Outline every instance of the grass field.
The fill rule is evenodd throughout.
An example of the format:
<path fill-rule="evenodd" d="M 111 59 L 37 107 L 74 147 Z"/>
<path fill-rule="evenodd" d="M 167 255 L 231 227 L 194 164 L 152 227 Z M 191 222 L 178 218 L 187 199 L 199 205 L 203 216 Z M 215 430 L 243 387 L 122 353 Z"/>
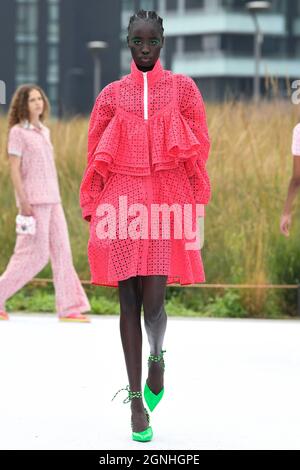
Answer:
<path fill-rule="evenodd" d="M 279 232 L 279 222 L 292 170 L 291 140 L 292 130 L 299 118 L 299 109 L 290 103 L 276 100 L 271 103 L 262 103 L 257 108 L 252 104 L 240 102 L 227 102 L 221 105 L 207 104 L 208 123 L 212 146 L 207 166 L 212 186 L 212 200 L 206 209 L 205 228 L 205 239 L 202 251 L 207 283 L 258 284 L 272 283 L 281 284 L 300 284 L 300 242 L 299 199 L 294 203 L 291 236 L 287 239 Z M 63 204 L 68 224 L 75 266 L 81 279 L 89 279 L 89 270 L 87 258 L 88 224 L 82 220 L 79 204 L 79 187 L 86 161 L 87 119 L 77 117 L 68 121 L 48 121 L 53 142 Z M 167 299 L 170 314 L 225 316 L 281 317 L 285 315 L 296 315 L 296 290 L 241 289 L 233 290 L 168 287 Z M 7 122 L 4 116 L 0 118 L 0 208 L 0 273 L 5 269 L 15 244 L 15 217 L 17 212 L 7 160 L 5 156 Z M 50 311 L 53 307 L 53 288 L 33 289 L 29 286 L 7 302 L 10 309 L 29 308 L 33 311 L 36 305 L 47 305 Z M 88 293 L 96 313 L 118 313 L 117 289 L 88 287 Z M 50 263 L 37 277 L 52 277 Z M 35 298 L 33 306 L 28 307 L 30 298 Z"/>

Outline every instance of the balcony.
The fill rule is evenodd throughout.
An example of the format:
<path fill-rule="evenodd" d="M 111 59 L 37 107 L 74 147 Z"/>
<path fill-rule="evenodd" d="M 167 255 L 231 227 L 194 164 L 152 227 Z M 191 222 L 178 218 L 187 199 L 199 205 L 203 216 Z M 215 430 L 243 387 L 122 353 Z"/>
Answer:
<path fill-rule="evenodd" d="M 172 71 L 176 73 L 182 73 L 194 77 L 220 77 L 224 76 L 229 77 L 250 77 L 254 75 L 255 71 L 255 63 L 253 58 L 245 57 L 232 57 L 224 55 L 221 51 L 217 51 L 209 55 L 207 54 L 195 53 L 175 54 L 172 63 Z M 299 78 L 299 59 L 272 59 L 265 58 L 261 60 L 260 73 L 261 77 L 268 76 L 290 78 Z"/>
<path fill-rule="evenodd" d="M 296 36 L 300 37 L 300 18 L 298 18 L 294 20 L 294 24 L 293 29 L 295 36 Z"/>
<path fill-rule="evenodd" d="M 223 10 L 216 10 L 216 12 L 206 12 L 203 10 L 195 10 L 192 12 L 186 12 L 182 15 L 170 13 L 164 18 L 165 37 L 192 35 L 199 34 L 233 33 L 246 34 L 254 34 L 255 30 L 253 20 L 249 13 L 239 13 L 227 12 Z M 263 33 L 281 36 L 286 36 L 285 19 L 284 15 L 278 14 L 261 14 L 259 17 L 259 22 Z"/>

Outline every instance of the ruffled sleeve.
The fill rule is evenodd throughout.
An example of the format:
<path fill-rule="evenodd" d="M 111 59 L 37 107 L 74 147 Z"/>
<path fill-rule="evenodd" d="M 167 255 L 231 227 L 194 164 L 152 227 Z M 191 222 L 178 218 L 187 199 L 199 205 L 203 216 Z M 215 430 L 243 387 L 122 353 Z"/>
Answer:
<path fill-rule="evenodd" d="M 89 222 L 95 203 L 95 199 L 103 189 L 105 182 L 103 177 L 97 170 L 95 164 L 95 152 L 98 144 L 106 128 L 113 117 L 116 109 L 115 98 L 114 82 L 112 82 L 103 89 L 98 96 L 94 105 L 90 118 L 88 132 L 87 165 L 81 182 L 79 195 L 80 205 L 82 212 L 82 217 Z"/>
<path fill-rule="evenodd" d="M 207 124 L 205 107 L 201 93 L 195 82 L 190 77 L 183 75 L 178 75 L 178 98 L 180 111 L 186 122 L 200 144 L 196 158 L 189 159 L 185 162 L 185 166 L 192 188 L 196 203 L 207 205 L 211 197 L 211 189 L 210 180 L 206 168 L 206 163 L 208 159 L 210 148 L 210 139 Z"/>

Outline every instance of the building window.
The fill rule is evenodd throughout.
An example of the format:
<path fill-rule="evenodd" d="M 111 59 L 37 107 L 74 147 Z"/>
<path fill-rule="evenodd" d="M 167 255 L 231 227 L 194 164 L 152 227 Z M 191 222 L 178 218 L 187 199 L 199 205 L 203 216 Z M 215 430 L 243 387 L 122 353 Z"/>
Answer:
<path fill-rule="evenodd" d="M 185 6 L 187 10 L 192 9 L 202 9 L 204 6 L 204 0 L 186 0 L 186 4 Z"/>
<path fill-rule="evenodd" d="M 289 3 L 285 1 L 287 0 L 273 0 L 271 3 L 271 11 L 275 13 L 284 13 L 286 12 L 286 8 L 290 6 L 286 4 Z"/>
<path fill-rule="evenodd" d="M 128 12 L 134 11 L 135 5 L 135 4 L 134 0 L 124 0 L 120 3 L 122 3 L 122 9 Z"/>
<path fill-rule="evenodd" d="M 184 39 L 184 50 L 187 52 L 203 51 L 203 36 L 197 35 L 193 35 L 195 36 L 186 36 Z"/>
<path fill-rule="evenodd" d="M 252 35 L 245 35 L 223 34 L 221 37 L 221 49 L 226 55 L 233 56 L 253 57 L 254 51 L 254 43 Z M 286 42 L 284 38 L 280 38 L 272 36 L 265 36 L 262 47 L 262 53 L 264 57 L 283 57 L 285 54 Z"/>
<path fill-rule="evenodd" d="M 225 52 L 228 56 L 253 56 L 253 35 L 243 35 L 225 34 L 221 35 L 221 50 Z"/>
<path fill-rule="evenodd" d="M 121 2 L 122 4 L 121 8 L 122 8 L 123 12 L 124 10 L 128 12 L 134 12 L 139 9 L 150 10 L 155 10 L 157 5 L 157 1 L 155 0 L 125 0 Z"/>
<path fill-rule="evenodd" d="M 16 33 L 18 37 L 25 36 L 35 36 L 37 33 L 37 1 L 35 0 L 22 1 L 18 0 L 16 7 Z"/>
<path fill-rule="evenodd" d="M 37 57 L 38 51 L 37 47 L 38 41 L 37 33 L 38 29 L 38 9 L 37 0 L 17 0 L 16 5 L 16 27 L 15 31 L 16 53 L 16 84 L 19 85 L 25 82 L 37 82 L 38 76 L 38 62 Z"/>
<path fill-rule="evenodd" d="M 264 37 L 264 39 L 262 47 L 262 52 L 263 56 L 268 57 L 272 57 L 280 59 L 286 56 L 287 58 L 288 54 L 285 52 L 288 51 L 288 50 L 286 38 L 282 38 L 275 36 L 269 36 L 269 35 Z"/>
<path fill-rule="evenodd" d="M 220 35 L 216 35 L 210 34 L 212 35 L 203 35 L 202 41 L 203 47 L 203 51 L 207 53 L 210 53 L 215 52 L 220 50 L 221 43 L 221 39 Z"/>
<path fill-rule="evenodd" d="M 59 34 L 59 1 L 57 0 L 48 0 L 48 39 L 53 39 L 58 40 Z"/>
<path fill-rule="evenodd" d="M 237 11 L 242 10 L 246 12 L 246 0 L 222 0 L 222 2 L 221 3 L 224 8 L 231 11 Z"/>
<path fill-rule="evenodd" d="M 58 112 L 58 89 L 57 84 L 53 83 L 55 84 L 48 83 L 47 88 L 47 93 L 51 108 L 51 113 L 56 116 L 57 116 Z"/>
<path fill-rule="evenodd" d="M 47 72 L 48 77 L 54 79 L 58 80 L 59 64 L 59 51 L 57 46 L 52 44 L 51 44 L 49 45 L 48 46 L 48 74 Z"/>
<path fill-rule="evenodd" d="M 178 0 L 167 0 L 166 3 L 166 7 L 167 11 L 177 11 L 178 7 Z"/>
<path fill-rule="evenodd" d="M 16 52 L 16 81 L 18 85 L 19 85 L 25 82 L 36 82 L 38 73 L 37 68 L 37 46 L 34 44 L 18 44 Z"/>
<path fill-rule="evenodd" d="M 147 10 L 152 11 L 150 10 L 155 10 L 156 5 L 155 4 L 155 0 L 141 0 L 141 9 Z"/>
<path fill-rule="evenodd" d="M 59 0 L 47 0 L 47 20 L 48 18 L 47 27 L 47 92 L 50 102 L 53 115 L 57 116 L 59 109 L 59 101 L 58 103 L 59 93 L 58 89 L 59 85 L 59 30 L 60 8 Z"/>

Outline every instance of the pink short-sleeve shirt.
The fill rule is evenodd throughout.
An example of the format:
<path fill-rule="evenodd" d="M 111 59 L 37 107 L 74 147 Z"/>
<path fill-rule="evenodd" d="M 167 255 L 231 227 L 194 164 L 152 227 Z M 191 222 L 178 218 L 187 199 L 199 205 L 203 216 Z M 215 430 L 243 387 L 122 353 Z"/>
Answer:
<path fill-rule="evenodd" d="M 24 191 L 30 204 L 57 203 L 61 202 L 57 174 L 54 160 L 53 149 L 50 138 L 50 130 L 40 122 L 39 129 L 27 121 L 14 125 L 10 130 L 8 140 L 8 154 L 22 158 L 21 167 L 21 174 Z M 19 199 L 15 190 L 16 205 L 20 208 Z"/>
<path fill-rule="evenodd" d="M 296 125 L 293 131 L 292 150 L 292 154 L 298 156 L 300 156 L 300 124 Z"/>

